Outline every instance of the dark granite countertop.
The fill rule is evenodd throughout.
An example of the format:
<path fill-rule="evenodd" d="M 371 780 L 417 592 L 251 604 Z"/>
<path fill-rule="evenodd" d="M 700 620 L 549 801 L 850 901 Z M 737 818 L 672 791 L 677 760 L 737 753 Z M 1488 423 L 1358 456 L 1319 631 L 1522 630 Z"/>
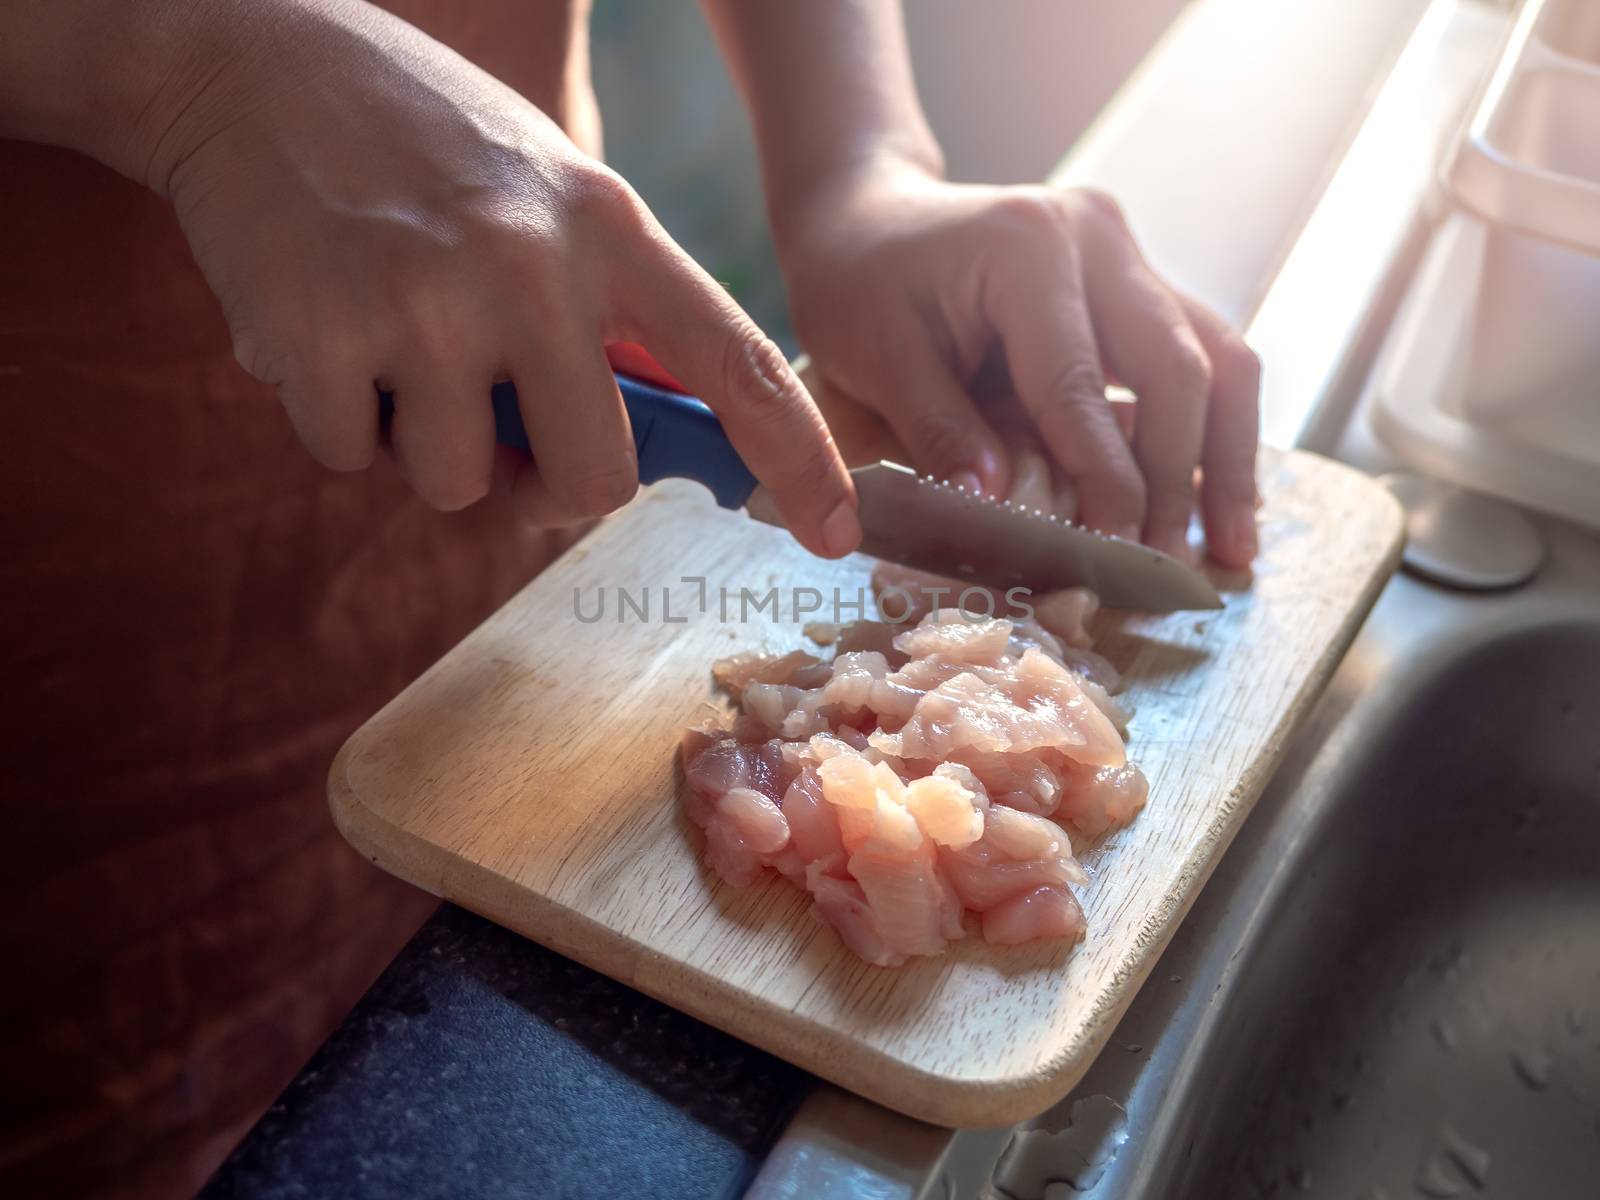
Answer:
<path fill-rule="evenodd" d="M 206 1186 L 203 1198 L 376 1197 L 538 1197 L 542 1200 L 636 1197 L 719 1198 L 739 1196 L 812 1079 L 806 1073 L 455 906 L 445 905 L 416 936 Z"/>

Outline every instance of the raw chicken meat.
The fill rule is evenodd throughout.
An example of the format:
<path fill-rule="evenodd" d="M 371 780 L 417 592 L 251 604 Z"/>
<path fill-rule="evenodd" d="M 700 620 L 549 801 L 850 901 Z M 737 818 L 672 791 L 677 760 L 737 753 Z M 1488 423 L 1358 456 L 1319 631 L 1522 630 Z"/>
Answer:
<path fill-rule="evenodd" d="M 714 680 L 739 703 L 732 727 L 688 729 L 681 744 L 688 816 L 705 830 L 705 858 L 724 880 L 742 887 L 774 869 L 811 894 L 814 912 L 861 958 L 878 965 L 899 965 L 912 955 L 934 955 L 971 930 L 1000 945 L 1083 935 L 1084 915 L 1070 888 L 1088 879 L 1073 853 L 1073 839 L 1090 840 L 1129 822 L 1146 800 L 1145 780 L 1125 756 L 1122 734 L 1128 718 L 1109 696 L 1119 684 L 1115 671 L 1088 648 L 1081 621 L 1095 608 L 1090 596 L 1074 603 L 1070 644 L 1036 623 L 944 610 L 929 612 L 910 628 L 871 621 L 807 630 L 834 650 L 831 661 L 798 651 L 782 655 L 740 654 L 713 665 Z"/>

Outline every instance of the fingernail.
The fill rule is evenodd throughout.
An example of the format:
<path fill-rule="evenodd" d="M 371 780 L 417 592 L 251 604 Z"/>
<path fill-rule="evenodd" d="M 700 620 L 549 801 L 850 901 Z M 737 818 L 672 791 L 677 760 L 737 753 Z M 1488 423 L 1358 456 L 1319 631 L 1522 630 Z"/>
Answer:
<path fill-rule="evenodd" d="M 1230 524 L 1230 538 L 1237 556 L 1246 563 L 1255 557 L 1259 548 L 1256 516 L 1253 510 L 1241 510 L 1234 515 Z"/>
<path fill-rule="evenodd" d="M 847 500 L 841 500 L 824 521 L 821 530 L 824 547 L 830 557 L 840 557 L 855 550 L 861 542 L 862 530 L 856 510 Z"/>
<path fill-rule="evenodd" d="M 950 482 L 956 486 L 974 494 L 982 494 L 984 490 L 978 475 L 971 471 L 960 471 L 951 476 Z"/>
<path fill-rule="evenodd" d="M 991 495 L 1004 495 L 1007 471 L 1003 462 L 990 448 L 980 447 L 977 451 L 977 461 L 972 464 L 973 471 L 978 479 L 978 491 Z"/>

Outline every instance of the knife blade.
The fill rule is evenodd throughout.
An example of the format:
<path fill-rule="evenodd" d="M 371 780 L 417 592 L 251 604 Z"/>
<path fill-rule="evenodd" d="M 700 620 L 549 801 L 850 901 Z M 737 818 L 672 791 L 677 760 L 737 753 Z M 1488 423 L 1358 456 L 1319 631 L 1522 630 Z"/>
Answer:
<path fill-rule="evenodd" d="M 1104 535 L 1050 514 L 984 496 L 926 476 L 897 463 L 882 461 L 851 470 L 858 494 L 863 535 L 861 553 L 907 566 L 1003 590 L 1015 587 L 1043 593 L 1081 585 L 1096 592 L 1106 607 L 1159 612 L 1223 607 L 1219 594 L 1203 575 L 1173 557 L 1139 543 Z M 759 487 L 745 506 L 752 517 L 774 524 L 782 524 L 771 501 Z"/>
<path fill-rule="evenodd" d="M 925 477 L 903 465 L 882 461 L 851 470 L 859 498 L 864 553 L 909 567 L 1004 590 L 1016 586 L 1039 594 L 1077 585 L 1093 589 L 1107 607 L 1160 612 L 1223 607 L 1218 593 L 1202 574 L 1174 558 L 1142 544 L 1104 535 L 1067 521 Z M 669 477 L 689 478 L 705 485 L 722 508 L 745 509 L 753 518 L 782 527 L 776 504 L 740 459 L 713 412 L 695 398 L 618 373 L 615 377 L 631 422 L 642 484 Z M 513 385 L 501 382 L 491 392 L 498 442 L 523 450 L 531 450 Z M 387 422 L 394 410 L 392 396 L 380 395 L 380 418 Z"/>

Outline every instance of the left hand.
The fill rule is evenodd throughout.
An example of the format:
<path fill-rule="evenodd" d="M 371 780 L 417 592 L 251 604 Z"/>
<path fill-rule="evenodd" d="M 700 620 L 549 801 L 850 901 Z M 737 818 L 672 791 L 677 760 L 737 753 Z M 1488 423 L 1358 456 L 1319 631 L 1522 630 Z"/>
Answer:
<path fill-rule="evenodd" d="M 1079 494 L 1079 518 L 1089 526 L 1185 556 L 1200 467 L 1199 503 L 1211 554 L 1226 565 L 1246 566 L 1256 553 L 1257 358 L 1219 317 L 1168 287 L 1146 264 L 1113 201 L 1093 190 L 949 184 L 916 167 L 896 165 L 861 169 L 842 181 L 824 182 L 784 208 L 775 223 L 797 334 L 822 376 L 881 413 L 921 470 L 1003 496 L 1010 488 L 1012 466 L 1003 443 L 969 391 L 985 360 L 1002 352 L 1016 391 L 1043 444 Z M 1139 401 L 1131 438 L 1123 433 L 1104 394 L 1108 374 L 1134 391 Z"/>

